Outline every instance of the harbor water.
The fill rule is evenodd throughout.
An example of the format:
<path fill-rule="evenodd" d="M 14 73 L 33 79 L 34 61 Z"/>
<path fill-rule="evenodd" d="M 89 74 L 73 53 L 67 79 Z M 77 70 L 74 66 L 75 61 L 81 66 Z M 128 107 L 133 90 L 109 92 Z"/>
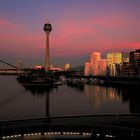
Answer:
<path fill-rule="evenodd" d="M 20 84 L 16 79 L 16 76 L 12 75 L 0 75 L 0 121 L 7 120 L 27 119 L 34 118 L 43 118 L 49 116 L 59 116 L 92 115 L 115 114 L 119 114 L 140 113 L 140 101 L 139 103 L 140 97 L 138 91 L 130 89 L 124 88 L 126 89 L 119 89 L 111 87 L 104 87 L 96 85 L 85 85 L 82 87 L 75 86 L 71 86 L 64 84 L 54 88 L 44 90 L 44 89 L 37 90 L 35 89 L 27 89 Z"/>

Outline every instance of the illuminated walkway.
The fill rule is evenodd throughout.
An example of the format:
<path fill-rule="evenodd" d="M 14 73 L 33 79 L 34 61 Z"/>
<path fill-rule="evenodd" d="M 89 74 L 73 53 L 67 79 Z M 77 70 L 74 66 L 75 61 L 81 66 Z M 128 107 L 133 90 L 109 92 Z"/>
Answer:
<path fill-rule="evenodd" d="M 6 139 L 4 140 L 13 139 L 39 139 L 70 138 L 82 138 L 89 139 L 102 137 L 109 138 L 128 138 L 133 137 L 140 136 L 140 118 L 139 114 L 131 114 L 129 115 L 97 115 L 79 116 L 59 117 L 44 118 L 34 119 L 23 120 L 7 121 L 0 122 L 0 135 L 1 139 Z"/>

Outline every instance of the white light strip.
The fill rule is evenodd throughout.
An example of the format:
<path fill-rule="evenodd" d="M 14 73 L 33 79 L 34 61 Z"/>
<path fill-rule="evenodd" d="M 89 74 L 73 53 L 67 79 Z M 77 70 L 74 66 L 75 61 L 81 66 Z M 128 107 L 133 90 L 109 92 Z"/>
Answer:
<path fill-rule="evenodd" d="M 83 133 L 77 132 L 54 132 L 50 131 L 52 132 L 37 133 L 27 133 L 23 134 L 23 137 L 30 137 L 35 136 L 48 135 L 62 135 L 60 134 L 65 135 L 77 135 L 90 136 L 92 135 L 92 133 L 84 132 Z M 2 139 L 7 139 L 21 137 L 21 134 L 16 134 L 18 135 L 3 136 Z M 96 136 L 99 136 L 99 134 L 96 134 Z M 112 136 L 110 135 L 109 135 L 110 137 Z M 108 136 L 107 134 L 106 137 Z"/>
<path fill-rule="evenodd" d="M 115 138 L 115 136 L 106 134 L 105 137 Z"/>
<path fill-rule="evenodd" d="M 83 132 L 82 135 L 87 136 L 91 136 L 92 134 L 91 133 Z"/>
<path fill-rule="evenodd" d="M 13 135 L 7 136 L 3 136 L 2 139 L 7 139 L 20 137 L 22 136 L 19 134 L 17 135 Z"/>

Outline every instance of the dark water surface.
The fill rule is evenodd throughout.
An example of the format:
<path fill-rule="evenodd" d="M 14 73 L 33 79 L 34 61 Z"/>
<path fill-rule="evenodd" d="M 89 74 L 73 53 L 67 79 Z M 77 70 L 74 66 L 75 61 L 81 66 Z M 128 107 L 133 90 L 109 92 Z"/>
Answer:
<path fill-rule="evenodd" d="M 86 85 L 82 88 L 68 86 L 64 84 L 56 88 L 45 91 L 43 90 L 35 91 L 37 90 L 28 90 L 24 88 L 21 84 L 17 82 L 16 77 L 17 76 L 0 75 L 0 120 L 10 120 L 30 118 L 46 117 L 47 115 L 54 116 L 59 116 L 78 115 L 101 114 L 117 114 L 140 113 L 140 100 L 139 91 L 135 91 L 134 89 L 123 89 L 123 90 L 112 88 L 103 87 L 92 85 Z"/>

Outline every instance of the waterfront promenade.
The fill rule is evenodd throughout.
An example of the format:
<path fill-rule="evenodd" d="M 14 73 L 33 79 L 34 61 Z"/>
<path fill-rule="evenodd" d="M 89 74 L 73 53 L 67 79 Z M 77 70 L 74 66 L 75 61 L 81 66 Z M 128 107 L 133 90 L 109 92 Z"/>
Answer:
<path fill-rule="evenodd" d="M 56 76 L 60 76 L 62 75 L 66 77 L 66 79 L 73 80 L 79 79 L 76 81 L 84 82 L 82 83 L 95 84 L 107 86 L 129 86 L 127 85 L 132 86 L 140 86 L 140 77 L 131 77 L 125 76 L 127 77 L 121 76 L 92 76 L 94 75 L 88 76 L 75 74 L 65 73 L 61 73 L 61 74 L 56 72 L 55 75 Z M 16 69 L 0 69 L 0 75 L 18 75 L 20 71 Z"/>
<path fill-rule="evenodd" d="M 20 120 L 6 121 L 0 122 L 0 138 L 3 139 L 9 140 L 10 139 L 34 139 L 38 138 L 38 139 L 54 137 L 61 138 L 73 137 L 80 138 L 100 138 L 99 136 L 106 138 L 108 134 L 113 137 L 114 135 L 114 138 L 130 138 L 131 134 L 132 131 L 134 139 L 135 137 L 140 135 L 140 123 L 139 114 L 131 114 L 127 115 L 123 114 L 121 115 L 117 114 L 119 115 L 96 115 L 76 116 L 70 116 L 56 117 L 42 118 L 30 119 Z"/>
<path fill-rule="evenodd" d="M 123 76 L 90 76 L 78 75 L 70 74 L 66 76 L 68 80 L 69 79 L 73 80 L 75 79 L 79 79 L 76 81 L 81 81 L 79 82 L 83 81 L 84 83 L 91 84 L 96 84 L 106 86 L 116 86 L 120 87 L 122 86 L 129 87 L 127 86 L 134 87 L 132 86 L 137 87 L 135 86 L 139 87 L 140 85 L 140 77 L 132 77 L 128 76 L 130 77 L 126 76 L 127 77 Z"/>

